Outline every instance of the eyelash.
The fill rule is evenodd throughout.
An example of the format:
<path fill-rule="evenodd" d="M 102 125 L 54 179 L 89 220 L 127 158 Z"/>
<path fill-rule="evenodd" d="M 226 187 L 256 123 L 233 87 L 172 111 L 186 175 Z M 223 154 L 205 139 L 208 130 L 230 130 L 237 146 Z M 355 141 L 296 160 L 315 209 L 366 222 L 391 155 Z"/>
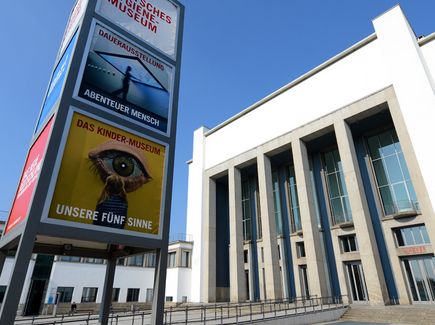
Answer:
<path fill-rule="evenodd" d="M 116 174 L 124 179 L 126 192 L 132 192 L 151 180 L 151 178 L 142 163 L 134 156 L 126 152 L 118 150 L 105 150 L 105 151 L 90 153 L 89 157 L 91 164 L 90 170 L 95 174 L 99 175 L 104 183 L 107 177 L 112 174 Z M 133 169 L 129 173 L 128 169 Z M 127 172 L 123 175 L 124 170 Z M 121 164 L 120 167 L 116 165 Z"/>

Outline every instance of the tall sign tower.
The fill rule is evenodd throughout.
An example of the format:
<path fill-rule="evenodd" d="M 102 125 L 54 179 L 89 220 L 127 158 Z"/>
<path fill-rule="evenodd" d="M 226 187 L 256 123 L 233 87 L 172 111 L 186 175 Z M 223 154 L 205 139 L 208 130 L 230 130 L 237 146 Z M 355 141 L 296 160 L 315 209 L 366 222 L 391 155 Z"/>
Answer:
<path fill-rule="evenodd" d="M 69 19 L 42 106 L 6 226 L 0 244 L 0 273 L 8 252 L 15 251 L 15 262 L 0 314 L 0 325 L 13 325 L 31 254 L 39 253 L 103 258 L 107 260 L 105 283 L 99 321 L 107 325 L 116 261 L 118 257 L 141 253 L 152 250 L 157 252 L 152 319 L 152 324 L 162 324 L 163 318 L 171 195 L 173 172 L 184 7 L 177 0 L 77 0 Z"/>

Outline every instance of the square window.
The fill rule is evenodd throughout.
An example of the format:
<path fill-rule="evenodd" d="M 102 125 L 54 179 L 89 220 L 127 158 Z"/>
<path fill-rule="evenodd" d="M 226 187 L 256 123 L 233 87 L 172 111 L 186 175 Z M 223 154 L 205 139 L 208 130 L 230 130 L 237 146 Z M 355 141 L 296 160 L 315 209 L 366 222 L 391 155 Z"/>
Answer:
<path fill-rule="evenodd" d="M 352 252 L 356 252 L 359 250 L 358 247 L 356 236 L 357 235 L 347 235 L 345 236 L 340 236 L 339 238 L 341 245 L 342 253 Z"/>
<path fill-rule="evenodd" d="M 140 289 L 138 288 L 128 288 L 126 301 L 129 302 L 137 302 L 139 299 L 139 295 Z"/>
<path fill-rule="evenodd" d="M 120 288 L 113 288 L 112 293 L 112 302 L 118 302 L 119 298 Z"/>
<path fill-rule="evenodd" d="M 57 287 L 57 293 L 59 293 L 58 300 L 58 302 L 63 303 L 68 303 L 72 301 L 72 296 L 74 288 L 75 287 Z"/>
<path fill-rule="evenodd" d="M 296 242 L 297 257 L 300 258 L 306 257 L 305 246 L 304 247 L 304 242 Z"/>
<path fill-rule="evenodd" d="M 98 289 L 99 288 L 93 287 L 84 287 L 82 293 L 81 302 L 95 302 L 96 300 Z"/>

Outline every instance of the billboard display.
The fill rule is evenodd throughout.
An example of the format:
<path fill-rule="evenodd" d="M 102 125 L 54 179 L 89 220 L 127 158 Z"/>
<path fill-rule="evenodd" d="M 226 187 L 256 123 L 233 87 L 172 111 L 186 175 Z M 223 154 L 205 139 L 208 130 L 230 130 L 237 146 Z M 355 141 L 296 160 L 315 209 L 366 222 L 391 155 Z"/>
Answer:
<path fill-rule="evenodd" d="M 10 214 L 5 229 L 4 233 L 7 233 L 24 220 L 26 219 L 29 207 L 40 172 L 44 158 L 45 152 L 53 122 L 52 118 L 47 124 L 31 148 L 26 161 L 23 173 L 21 177 L 17 192 L 15 196 Z"/>
<path fill-rule="evenodd" d="M 178 8 L 171 2 L 167 0 L 100 0 L 97 5 L 96 9 L 97 13 L 146 42 L 173 58 L 175 58 L 176 38 L 178 19 Z"/>
<path fill-rule="evenodd" d="M 168 129 L 169 111 L 173 69 L 165 63 L 141 49 L 133 45 L 115 33 L 101 26 L 96 24 L 89 51 L 83 71 L 83 75 L 78 92 L 79 97 L 134 120 L 140 124 L 166 133 Z"/>
<path fill-rule="evenodd" d="M 73 52 L 77 37 L 77 34 L 75 34 L 67 48 L 62 58 L 59 62 L 54 72 L 51 80 L 49 86 L 43 106 L 40 114 L 35 133 L 39 130 L 46 118 L 48 114 L 51 110 L 59 98 L 63 87 Z"/>
<path fill-rule="evenodd" d="M 166 147 L 158 143 L 81 114 L 75 112 L 72 118 L 48 215 L 48 220 L 61 220 L 64 224 L 77 226 L 114 232 L 121 232 L 126 230 L 144 235 L 160 235 L 163 185 L 165 170 Z"/>
<path fill-rule="evenodd" d="M 87 7 L 88 1 L 89 0 L 77 0 L 77 1 L 70 15 L 67 26 L 65 30 L 61 44 L 60 50 L 58 55 L 61 55 L 65 48 L 68 43 L 68 41 L 74 32 L 78 24 L 85 12 Z"/>

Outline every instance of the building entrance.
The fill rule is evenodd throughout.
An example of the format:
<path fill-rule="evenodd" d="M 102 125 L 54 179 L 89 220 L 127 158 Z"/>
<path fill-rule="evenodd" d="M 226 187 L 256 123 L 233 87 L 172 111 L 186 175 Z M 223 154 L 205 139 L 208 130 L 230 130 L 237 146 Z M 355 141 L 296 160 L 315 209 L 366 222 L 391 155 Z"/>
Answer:
<path fill-rule="evenodd" d="M 364 276 L 362 265 L 360 261 L 356 261 L 352 262 L 346 263 L 346 268 L 349 286 L 351 292 L 352 302 L 364 301 L 368 301 L 368 294 Z"/>
<path fill-rule="evenodd" d="M 422 303 L 433 303 L 435 300 L 435 258 L 432 256 L 418 256 L 420 257 L 403 258 L 402 261 L 407 277 L 408 284 L 412 297 L 413 302 Z"/>

